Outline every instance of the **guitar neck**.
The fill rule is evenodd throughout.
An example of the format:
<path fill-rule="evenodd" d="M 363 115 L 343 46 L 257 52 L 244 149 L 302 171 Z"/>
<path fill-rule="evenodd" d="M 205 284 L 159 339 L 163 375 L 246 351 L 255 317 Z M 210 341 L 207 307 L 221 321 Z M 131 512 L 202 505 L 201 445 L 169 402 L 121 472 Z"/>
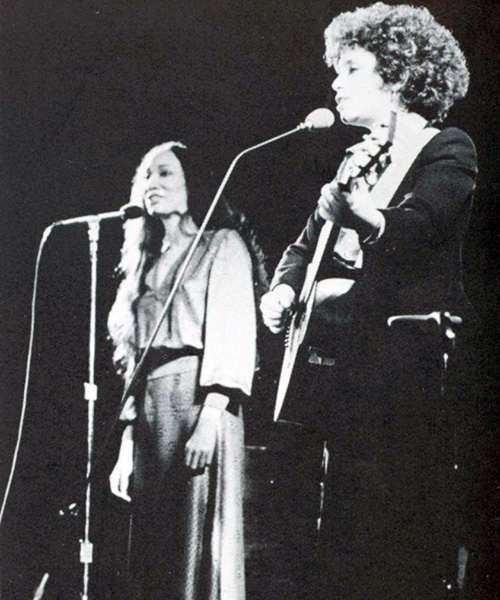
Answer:
<path fill-rule="evenodd" d="M 334 224 L 333 222 L 327 220 L 322 227 L 318 239 L 313 257 L 307 268 L 306 277 L 300 294 L 299 303 L 306 302 L 309 297 L 317 277 L 317 274 L 333 228 Z"/>

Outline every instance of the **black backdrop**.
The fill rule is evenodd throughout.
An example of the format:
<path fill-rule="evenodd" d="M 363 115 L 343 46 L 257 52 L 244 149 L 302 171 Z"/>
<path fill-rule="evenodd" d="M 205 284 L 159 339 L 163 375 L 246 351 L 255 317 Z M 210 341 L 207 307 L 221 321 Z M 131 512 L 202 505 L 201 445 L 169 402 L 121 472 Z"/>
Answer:
<path fill-rule="evenodd" d="M 32 283 L 37 247 L 44 228 L 57 219 L 112 210 L 127 202 L 131 178 L 141 156 L 154 144 L 178 138 L 194 149 L 207 192 L 214 193 L 232 158 L 242 149 L 295 126 L 316 106 L 332 106 L 331 74 L 323 64 L 323 30 L 334 14 L 369 2 L 348 0 L 237 1 L 233 0 L 90 0 L 26 0 L 1 7 L 2 125 L 2 203 L 0 272 L 2 301 L 2 488 L 6 484 L 20 411 L 28 339 Z M 49 241 L 40 273 L 37 329 L 29 407 L 19 466 L 3 528 L 6 597 L 29 597 L 43 568 L 50 570 L 56 511 L 82 494 L 85 453 L 86 406 L 82 398 L 87 365 L 89 263 L 86 227 L 80 226 L 54 231 Z M 457 36 L 469 61 L 472 76 L 469 96 L 455 107 L 446 124 L 463 127 L 477 143 L 480 169 L 474 212 L 464 255 L 464 273 L 467 289 L 484 324 L 479 408 L 483 499 L 477 519 L 485 523 L 484 544 L 486 555 L 492 555 L 495 532 L 492 519 L 500 510 L 496 489 L 498 366 L 495 350 L 498 338 L 499 253 L 498 180 L 498 39 L 500 16 L 497 0 L 430 0 L 422 3 Z M 226 193 L 251 218 L 273 269 L 284 246 L 295 236 L 353 134 L 337 124 L 327 134 L 299 134 L 243 159 L 231 180 Z M 97 429 L 99 440 L 119 395 L 119 383 L 112 373 L 104 322 L 117 284 L 111 276 L 119 255 L 122 234 L 117 222 L 102 225 L 99 255 L 99 290 L 97 375 L 100 388 Z M 250 443 L 264 443 L 269 413 L 268 385 L 263 387 L 247 431 Z M 273 379 L 278 345 L 266 338 L 269 379 Z M 492 577 L 488 559 L 482 574 Z"/>

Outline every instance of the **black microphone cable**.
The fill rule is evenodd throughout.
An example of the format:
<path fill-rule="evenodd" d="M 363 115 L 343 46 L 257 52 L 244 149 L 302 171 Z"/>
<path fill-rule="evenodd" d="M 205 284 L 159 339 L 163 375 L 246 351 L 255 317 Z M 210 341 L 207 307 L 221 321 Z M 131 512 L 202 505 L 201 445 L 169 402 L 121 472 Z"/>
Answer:
<path fill-rule="evenodd" d="M 11 468 L 0 512 L 0 525 L 1 525 L 5 512 L 7 502 L 15 472 L 23 433 L 25 418 L 28 400 L 28 393 L 30 377 L 34 340 L 36 317 L 36 302 L 40 263 L 44 247 L 49 236 L 54 226 L 54 223 L 45 229 L 39 246 L 36 261 L 31 306 L 31 311 L 30 332 L 24 384 L 22 405 L 18 428 L 17 439 L 12 461 Z"/>

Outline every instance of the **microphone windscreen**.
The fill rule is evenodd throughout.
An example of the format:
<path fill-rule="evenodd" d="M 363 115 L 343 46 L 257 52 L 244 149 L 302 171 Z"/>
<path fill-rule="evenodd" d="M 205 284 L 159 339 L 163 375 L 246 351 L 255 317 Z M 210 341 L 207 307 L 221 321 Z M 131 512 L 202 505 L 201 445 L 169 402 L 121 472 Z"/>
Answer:
<path fill-rule="evenodd" d="M 132 219 L 140 217 L 144 214 L 144 210 L 140 206 L 132 204 L 128 204 L 121 207 L 120 210 L 122 212 L 125 219 Z"/>
<path fill-rule="evenodd" d="M 335 119 L 333 112 L 326 108 L 318 108 L 311 112 L 306 118 L 304 122 L 305 127 L 309 130 L 317 130 L 330 128 L 333 124 Z"/>

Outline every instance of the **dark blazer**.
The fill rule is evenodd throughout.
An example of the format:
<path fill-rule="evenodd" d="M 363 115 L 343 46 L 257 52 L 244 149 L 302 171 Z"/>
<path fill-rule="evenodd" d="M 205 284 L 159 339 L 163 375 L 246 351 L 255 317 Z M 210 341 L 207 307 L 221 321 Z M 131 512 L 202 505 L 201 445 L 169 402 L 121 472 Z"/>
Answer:
<path fill-rule="evenodd" d="M 382 211 L 386 220 L 385 231 L 377 243 L 364 247 L 364 264 L 360 273 L 344 272 L 332 263 L 331 248 L 326 258 L 322 277 L 355 277 L 357 281 L 350 294 L 354 317 L 359 326 L 385 327 L 388 317 L 395 314 L 427 313 L 438 310 L 449 310 L 467 319 L 472 312 L 464 291 L 461 279 L 461 263 L 462 241 L 468 225 L 477 170 L 476 152 L 472 140 L 458 128 L 447 128 L 436 135 L 421 151 L 401 183 L 388 207 Z M 272 284 L 287 283 L 299 292 L 323 222 L 316 211 L 311 217 L 297 241 L 287 248 L 276 270 Z"/>
<path fill-rule="evenodd" d="M 311 342 L 336 361 L 330 366 L 309 368 L 311 384 L 306 383 L 284 408 L 286 418 L 314 425 L 328 439 L 331 453 L 330 484 L 325 505 L 333 517 L 326 519 L 326 539 L 335 540 L 330 547 L 341 548 L 363 575 L 373 567 L 394 571 L 399 584 L 407 574 L 421 571 L 428 580 L 419 597 L 439 597 L 439 578 L 431 574 L 451 572 L 457 546 L 463 543 L 464 534 L 460 527 L 466 499 L 463 492 L 466 461 L 471 454 L 465 423 L 469 424 L 468 361 L 462 359 L 467 375 L 461 375 L 456 350 L 448 364 L 454 364 L 443 380 L 443 337 L 437 327 L 411 325 L 389 328 L 386 320 L 391 315 L 449 310 L 467 319 L 471 311 L 461 281 L 461 245 L 468 224 L 477 169 L 474 145 L 464 132 L 452 128 L 441 131 L 422 149 L 385 211 L 386 229 L 376 244 L 364 246 L 363 268 L 353 274 L 357 279 L 348 296 L 353 319 L 344 327 L 323 327 L 311 334 Z M 271 284 L 286 283 L 299 290 L 323 220 L 315 212 L 297 241 L 286 250 Z M 350 276 L 345 267 L 336 266 L 330 247 L 321 277 Z M 450 370 L 457 374 L 460 390 L 450 387 Z M 318 345 L 314 333 L 322 339 Z"/>

